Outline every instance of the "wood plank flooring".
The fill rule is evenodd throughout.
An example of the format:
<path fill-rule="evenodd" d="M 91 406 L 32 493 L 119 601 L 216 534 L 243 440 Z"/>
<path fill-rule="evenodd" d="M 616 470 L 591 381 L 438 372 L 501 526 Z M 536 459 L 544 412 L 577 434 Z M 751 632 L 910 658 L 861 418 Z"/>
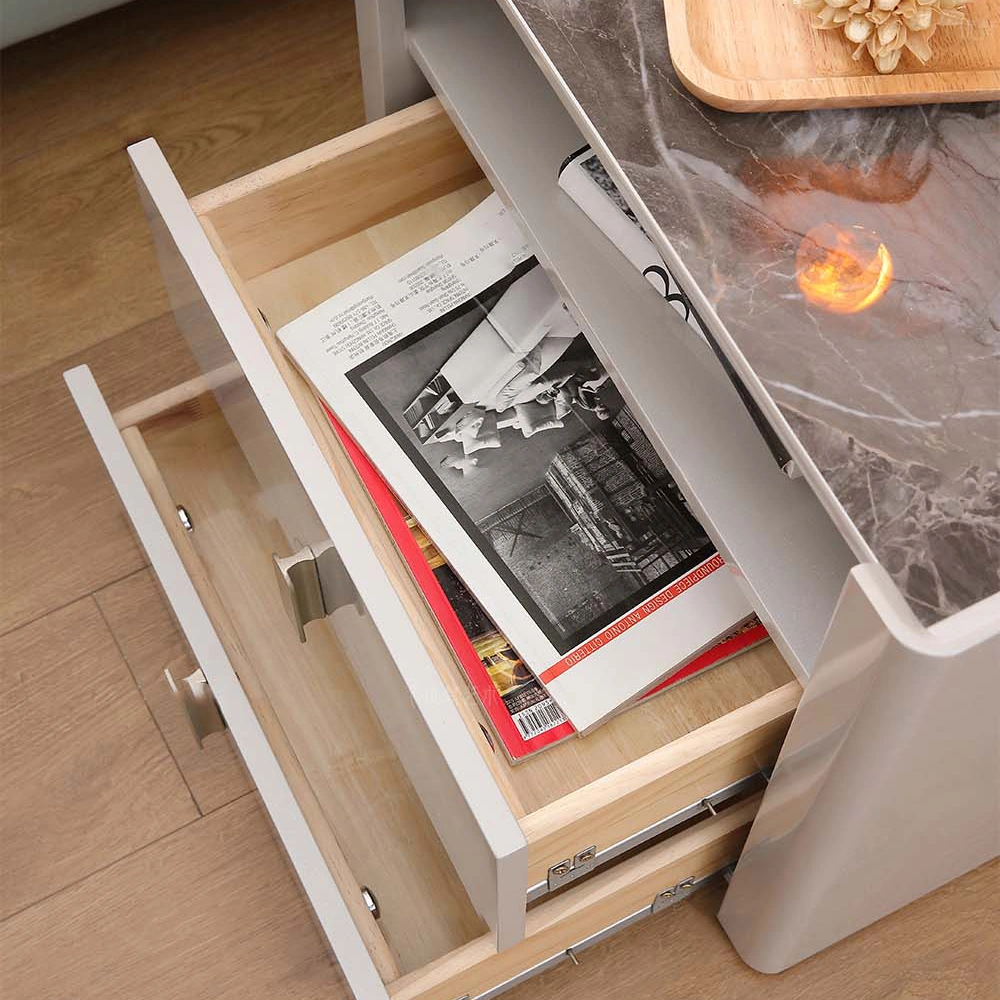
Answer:
<path fill-rule="evenodd" d="M 0 574 L 0 630 L 9 630 L 143 568 L 145 561 L 116 494 L 63 382 L 63 370 L 87 362 L 115 408 L 196 373 L 188 351 L 177 333 L 172 316 L 163 316 L 103 341 L 84 351 L 72 353 L 0 386 L 0 510 L 4 511 L 0 528 L 3 556 Z"/>
<path fill-rule="evenodd" d="M 198 750 L 162 679 L 164 666 L 183 674 L 193 667 L 61 378 L 64 369 L 87 362 L 115 409 L 191 376 L 196 369 L 172 319 L 123 146 L 155 134 L 186 189 L 195 193 L 361 124 L 363 118 L 353 8 L 349 2 L 160 0 L 130 4 L 3 52 L 0 207 L 0 662 L 0 969 L 0 995 L 11 998 L 117 996 L 155 1000 L 196 997 L 347 997 L 228 737 L 212 737 Z"/>
<path fill-rule="evenodd" d="M 362 108 L 352 5 L 346 0 L 142 0 L 3 52 L 0 218 L 2 321 L 0 348 L 0 969 L 0 995 L 18 1000 L 106 997 L 159 1000 L 348 998 L 239 761 L 224 735 L 198 750 L 161 678 L 164 666 L 180 674 L 194 668 L 63 384 L 61 371 L 88 362 L 116 408 L 191 376 L 195 368 L 172 322 L 123 146 L 155 134 L 186 190 L 195 193 L 361 124 Z M 581 956 L 581 967 L 565 966 L 511 993 L 512 1000 L 703 998 L 841 1000 L 899 998 L 995 1000 L 999 993 L 995 926 L 1000 870 L 995 864 L 968 875 L 780 977 L 758 977 L 739 962 L 713 917 L 719 893 L 712 889 Z"/>
<path fill-rule="evenodd" d="M 150 134 L 156 136 L 182 185 L 192 194 L 306 147 L 362 121 L 353 9 L 349 3 L 300 0 L 248 4 L 233 0 L 204 4 L 170 1 L 136 3 L 20 45 L 5 53 L 2 244 L 5 290 L 5 334 L 0 359 L 4 380 L 22 375 L 167 312 L 167 302 L 123 147 Z"/>
<path fill-rule="evenodd" d="M 137 685 L 200 811 L 206 814 L 253 789 L 253 784 L 226 734 L 212 734 L 199 746 L 179 704 L 165 682 L 164 670 L 169 669 L 177 683 L 198 669 L 164 601 L 152 570 L 145 569 L 104 588 L 95 595 L 97 604 L 113 634 Z"/>
<path fill-rule="evenodd" d="M 0 924 L 0 952 L 5 956 L 4 995 L 14 1000 L 109 1000 L 245 1000 L 249 997 L 301 1000 L 346 1000 L 347 993 L 278 847 L 254 792 L 181 829 Z"/>
<path fill-rule="evenodd" d="M 200 815 L 155 726 L 93 598 L 84 598 L 0 639 L 0 758 L 4 761 L 0 773 L 0 882 L 3 894 L 1 916 L 10 914 L 180 827 Z"/>

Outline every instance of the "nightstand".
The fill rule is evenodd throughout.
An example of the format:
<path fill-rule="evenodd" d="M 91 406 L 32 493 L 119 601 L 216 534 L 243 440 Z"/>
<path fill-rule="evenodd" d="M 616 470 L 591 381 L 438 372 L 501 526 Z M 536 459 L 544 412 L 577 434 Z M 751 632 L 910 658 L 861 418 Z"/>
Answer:
<path fill-rule="evenodd" d="M 354 995 L 429 1000 L 489 997 L 682 897 L 722 870 L 732 877 L 720 918 L 744 960 L 766 972 L 783 969 L 998 853 L 996 704 L 1000 704 L 1000 595 L 994 592 L 932 622 L 922 621 L 834 494 L 823 471 L 666 235 L 659 215 L 596 127 L 561 54 L 532 23 L 534 8 L 516 1 L 358 3 L 370 124 L 194 198 L 185 197 L 153 138 L 129 148 L 176 317 L 203 374 L 112 415 L 88 369 L 68 371 L 66 379 L 201 669 L 175 683 L 204 739 L 225 725 L 240 750 Z M 455 221 L 493 188 L 516 210 L 537 253 L 771 632 L 774 642 L 515 768 L 496 753 L 458 666 L 321 408 L 273 336 L 281 325 Z M 804 475 L 792 480 L 778 468 L 716 357 L 557 189 L 558 164 L 586 141 L 593 143 Z"/>

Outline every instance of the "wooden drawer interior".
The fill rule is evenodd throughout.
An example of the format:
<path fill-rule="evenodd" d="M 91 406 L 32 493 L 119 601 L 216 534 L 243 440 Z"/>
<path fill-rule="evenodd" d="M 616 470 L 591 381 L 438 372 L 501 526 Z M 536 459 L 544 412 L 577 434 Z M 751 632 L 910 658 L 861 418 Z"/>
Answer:
<path fill-rule="evenodd" d="M 603 850 L 692 801 L 773 762 L 802 691 L 773 644 L 766 644 L 625 712 L 584 739 L 570 740 L 514 767 L 490 748 L 479 727 L 486 724 L 451 653 L 313 394 L 282 351 L 272 331 L 338 291 L 443 230 L 489 194 L 492 189 L 435 98 L 192 199 L 192 205 L 320 447 L 334 469 L 372 543 L 380 555 L 529 842 L 529 885 L 544 879 L 550 866 L 595 843 Z"/>
<path fill-rule="evenodd" d="M 394 999 L 448 1000 L 485 991 L 643 909 L 662 888 L 686 879 L 706 877 L 737 857 L 761 798 L 753 792 L 726 803 L 714 817 L 685 826 L 529 908 L 525 940 L 502 953 L 474 910 L 332 628 L 315 622 L 304 645 L 287 619 L 271 569 L 271 554 L 288 544 L 283 531 L 269 513 L 259 484 L 211 391 L 218 384 L 200 378 L 115 415 L 125 443 L 192 580 L 378 970 Z M 381 911 L 376 921 L 363 902 L 362 886 L 372 889 Z M 189 529 L 176 514 L 183 505 Z"/>
<path fill-rule="evenodd" d="M 309 642 L 302 646 L 286 620 L 272 572 L 271 553 L 288 551 L 288 541 L 263 500 L 261 485 L 210 391 L 244 381 L 238 365 L 230 365 L 118 415 L 119 427 L 203 601 L 381 975 L 401 996 L 455 996 L 470 991 L 459 974 L 476 967 L 479 985 L 494 983 L 546 950 L 612 923 L 660 880 L 708 872 L 736 856 L 755 806 L 748 800 L 531 907 L 526 940 L 501 955 L 472 904 L 328 622 L 309 626 Z M 773 763 L 802 691 L 775 649 L 767 644 L 621 714 L 584 739 L 570 740 L 514 767 L 490 745 L 485 720 L 447 644 L 314 395 L 285 356 L 273 330 L 445 228 L 489 194 L 491 187 L 437 101 L 431 100 L 195 198 L 192 207 L 309 430 L 338 480 L 528 843 L 528 891 L 545 880 L 549 867 L 593 845 L 606 852 L 705 796 Z M 376 922 L 362 900 L 361 885 L 373 889 L 382 911 Z M 195 524 L 186 533 L 175 513 L 182 502 Z"/>
<path fill-rule="evenodd" d="M 249 453 L 245 454 L 212 393 L 250 390 L 236 362 L 117 414 L 122 435 L 194 583 L 390 995 L 430 1000 L 477 994 L 643 908 L 665 885 L 708 874 L 737 857 L 760 797 L 745 798 L 674 833 L 530 905 L 525 940 L 502 952 L 473 906 L 337 638 L 337 620 L 310 624 L 304 646 L 284 613 L 270 558 L 294 544 L 275 520 Z M 193 208 L 323 457 L 328 461 L 494 779 L 520 825 L 529 849 L 525 900 L 534 885 L 543 884 L 550 866 L 590 846 L 608 851 L 678 811 L 774 762 L 801 691 L 775 649 L 767 644 L 623 713 L 583 739 L 570 740 L 514 767 L 490 745 L 485 720 L 442 634 L 314 395 L 280 349 L 272 330 L 445 228 L 492 190 L 437 101 L 432 100 L 190 200 Z M 382 911 L 377 921 L 365 906 L 360 887 L 372 889 Z M 188 533 L 175 514 L 183 503 L 195 527 Z"/>

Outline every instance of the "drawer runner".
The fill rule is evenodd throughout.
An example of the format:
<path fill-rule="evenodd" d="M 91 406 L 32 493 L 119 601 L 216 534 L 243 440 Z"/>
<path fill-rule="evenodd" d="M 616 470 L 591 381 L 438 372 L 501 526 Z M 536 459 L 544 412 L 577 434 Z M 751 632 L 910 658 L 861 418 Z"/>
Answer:
<path fill-rule="evenodd" d="M 766 768 L 738 780 L 690 804 L 611 846 L 602 850 L 591 847 L 584 848 L 572 858 L 559 862 L 549 869 L 548 878 L 529 887 L 526 900 L 530 904 L 596 870 L 623 855 L 697 817 L 715 815 L 717 807 L 764 786 L 770 778 L 771 768 Z"/>
<path fill-rule="evenodd" d="M 517 986 L 568 961 L 579 966 L 578 956 L 585 950 L 601 943 L 609 938 L 651 916 L 659 913 L 673 905 L 686 899 L 720 875 L 728 877 L 732 866 L 725 866 L 717 871 L 709 873 L 699 878 L 690 877 L 660 891 L 648 905 L 598 931 L 566 949 L 557 953 L 517 975 L 474 997 L 465 994 L 455 1000 L 493 1000 Z M 735 784 L 749 784 L 750 778 Z"/>

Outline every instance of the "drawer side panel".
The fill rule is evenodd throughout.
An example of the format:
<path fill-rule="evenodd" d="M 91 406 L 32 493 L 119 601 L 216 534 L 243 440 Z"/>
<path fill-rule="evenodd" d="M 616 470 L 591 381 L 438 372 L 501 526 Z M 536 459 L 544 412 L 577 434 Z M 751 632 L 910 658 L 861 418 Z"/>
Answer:
<path fill-rule="evenodd" d="M 377 632 L 364 643 L 372 661 L 354 666 L 477 911 L 495 933 L 500 947 L 509 946 L 523 937 L 528 846 L 518 824 L 437 673 L 408 616 L 259 335 L 238 294 L 155 141 L 148 139 L 129 148 L 178 324 L 205 371 L 236 361 L 260 404 L 279 448 L 285 455 L 326 536 L 335 545 Z M 380 657 L 371 651 L 383 642 L 388 655 Z"/>
<path fill-rule="evenodd" d="M 232 735 L 270 815 L 295 870 L 354 995 L 360 998 L 387 998 L 386 990 L 278 763 L 269 746 L 222 645 L 119 432 L 89 368 L 83 365 L 65 373 L 65 380 L 192 651 L 206 677 Z"/>

